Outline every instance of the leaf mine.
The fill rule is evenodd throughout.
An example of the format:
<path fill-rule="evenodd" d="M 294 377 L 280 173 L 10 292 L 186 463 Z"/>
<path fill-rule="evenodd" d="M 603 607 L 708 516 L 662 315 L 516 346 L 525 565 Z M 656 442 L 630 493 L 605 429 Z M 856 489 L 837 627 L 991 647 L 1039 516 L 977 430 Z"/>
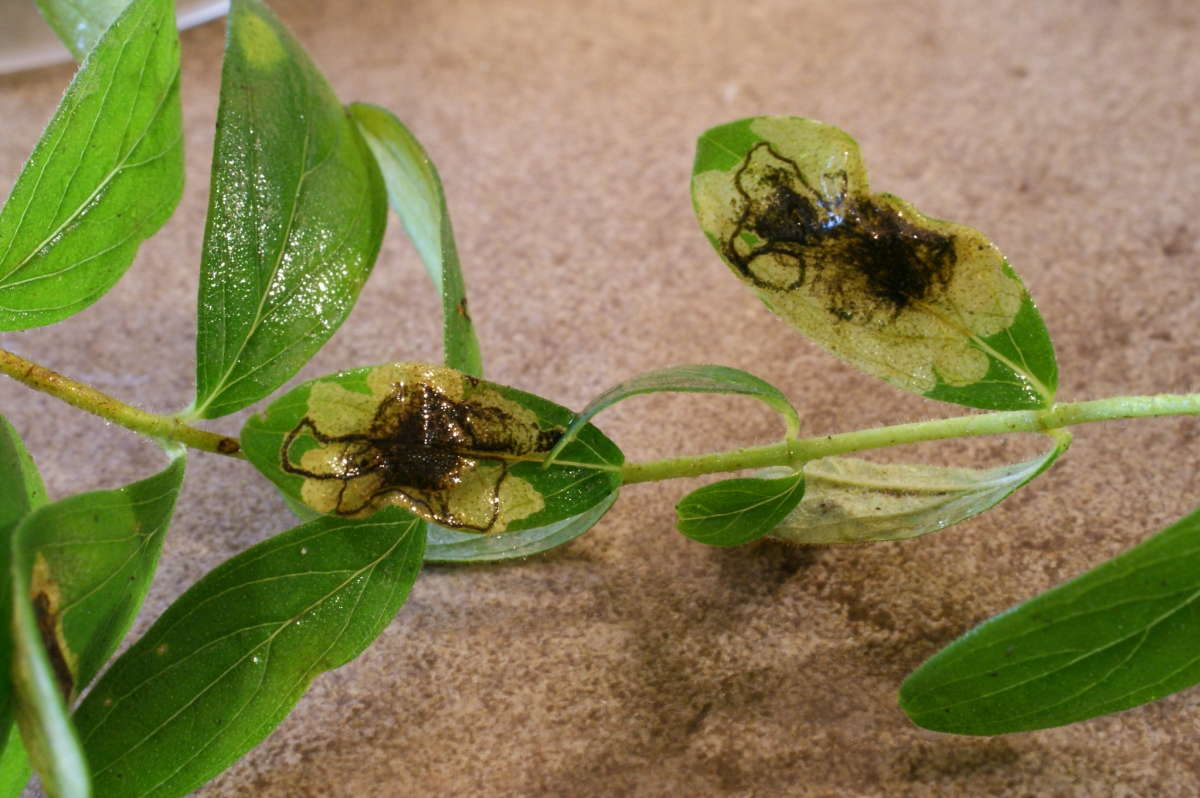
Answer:
<path fill-rule="evenodd" d="M 748 125 L 754 141 L 732 167 L 697 172 L 692 189 L 701 224 L 733 271 L 756 290 L 769 307 L 807 335 L 864 370 L 908 390 L 924 394 L 941 384 L 964 387 L 985 380 L 994 353 L 983 340 L 1011 327 L 1027 295 L 1023 286 L 1007 267 L 1003 256 L 980 232 L 962 225 L 930 219 L 896 196 L 871 193 L 856 143 L 838 128 L 811 121 L 788 118 L 758 118 Z"/>
<path fill-rule="evenodd" d="M 368 516 L 384 507 L 397 505 L 448 528 L 498 534 L 512 522 L 529 516 L 544 508 L 543 496 L 525 480 L 510 473 L 510 463 L 550 451 L 562 429 L 542 430 L 534 413 L 503 397 L 478 380 L 449 369 L 421 364 L 386 364 L 371 370 L 367 377 L 368 394 L 351 391 L 333 382 L 317 382 L 309 395 L 306 414 L 284 438 L 279 452 L 282 470 L 303 477 L 301 499 L 318 512 L 356 518 Z"/>

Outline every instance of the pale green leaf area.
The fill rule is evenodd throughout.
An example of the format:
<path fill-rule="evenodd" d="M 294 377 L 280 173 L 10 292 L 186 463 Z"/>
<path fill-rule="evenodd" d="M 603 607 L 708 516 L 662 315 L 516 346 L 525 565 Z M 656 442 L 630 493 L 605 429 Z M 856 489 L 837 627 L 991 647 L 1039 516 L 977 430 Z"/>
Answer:
<path fill-rule="evenodd" d="M 1046 329 L 1024 286 L 993 244 L 971 227 L 929 218 L 895 195 L 871 193 L 856 142 L 834 126 L 796 117 L 756 117 L 713 128 L 699 139 L 692 184 L 693 203 L 702 229 L 736 276 L 751 287 L 774 313 L 828 350 L 861 369 L 906 390 L 934 398 L 985 409 L 1029 409 L 1050 407 L 1057 384 L 1057 366 Z"/>
<path fill-rule="evenodd" d="M 18 728 L 15 724 L 9 724 L 9 729 L 0 758 L 0 798 L 16 798 L 21 795 L 24 788 L 29 781 L 32 773 L 27 754 L 23 745 Z"/>
<path fill-rule="evenodd" d="M 26 515 L 46 502 L 45 488 L 33 461 L 16 431 L 4 417 L 0 415 L 0 531 L 7 536 L 10 528 Z M 8 547 L 0 546 L 0 558 L 8 558 Z M 8 569 L 4 567 L 1 572 L 6 573 Z"/>
<path fill-rule="evenodd" d="M 91 305 L 113 286 L 130 265 L 140 243 L 154 233 L 173 212 L 181 193 L 183 164 L 179 88 L 179 48 L 171 0 L 134 0 L 89 52 L 0 211 L 0 330 L 22 329 L 55 323 Z"/>
<path fill-rule="evenodd" d="M 801 471 L 786 476 L 771 478 L 752 477 L 724 480 L 702 487 L 684 497 L 676 506 L 678 530 L 684 535 L 699 542 L 717 546 L 734 546 L 749 542 L 771 532 L 797 505 L 805 495 L 805 476 Z"/>
<path fill-rule="evenodd" d="M 386 222 L 387 202 L 383 182 L 370 151 L 323 77 L 287 29 L 258 0 L 235 0 L 229 15 L 198 304 L 197 363 L 197 398 L 188 418 L 212 418 L 239 410 L 276 390 L 318 350 L 347 317 L 375 262 Z"/>
<path fill-rule="evenodd" d="M 393 507 L 364 522 L 327 517 L 300 526 L 251 548 L 212 571 L 168 608 L 142 639 L 115 661 L 82 703 L 75 717 L 98 795 L 156 797 L 183 796 L 217 774 L 260 741 L 284 718 L 317 675 L 345 664 L 367 647 L 386 627 L 403 604 L 421 568 L 425 536 L 422 521 Z"/>
<path fill-rule="evenodd" d="M 1045 454 L 1020 463 L 985 469 L 944 467 L 913 464 L 881 464 L 850 457 L 826 457 L 806 464 L 807 493 L 796 509 L 771 531 L 771 536 L 791 542 L 810 544 L 849 543 L 910 539 L 940 530 L 988 510 L 1048 468 L 1069 447 L 1070 435 L 1062 431 L 1054 433 L 1055 445 Z"/>
<path fill-rule="evenodd" d="M 0 618 L 9 619 L 12 615 L 11 565 L 12 550 L 11 537 L 20 520 L 47 502 L 45 488 L 33 461 L 16 431 L 7 420 L 0 416 Z M 8 780 L 15 779 L 17 762 L 24 763 L 23 749 L 12 730 L 12 689 L 10 680 L 0 680 L 0 736 L 0 744 L 7 738 L 0 763 L 0 796 L 5 796 L 4 787 Z M 11 634 L 1 634 L 0 639 L 0 674 L 10 673 L 13 656 L 13 640 Z"/>
<path fill-rule="evenodd" d="M 574 440 L 575 436 L 595 415 L 618 402 L 635 395 L 663 392 L 714 393 L 742 395 L 760 400 L 779 413 L 785 422 L 788 436 L 793 438 L 799 430 L 799 415 L 785 395 L 770 383 L 741 370 L 724 366 L 705 364 L 687 364 L 654 370 L 623 381 L 598 395 L 572 420 L 566 431 L 547 459 L 547 464 L 554 462 L 562 451 Z"/>
<path fill-rule="evenodd" d="M 185 460 L 182 450 L 176 450 L 170 465 L 159 474 L 121 489 L 77 495 L 40 508 L 22 519 L 14 534 L 12 571 L 16 646 L 14 678 L 17 694 L 17 715 L 31 760 L 51 795 L 88 795 L 87 769 L 67 712 L 68 704 L 92 680 L 126 634 L 148 590 L 183 477 Z"/>
<path fill-rule="evenodd" d="M 481 352 L 467 305 L 464 280 L 459 262 L 442 183 L 435 166 L 418 140 L 393 114 L 379 107 L 356 103 L 349 110 L 379 164 L 387 189 L 389 200 L 404 226 L 442 299 L 444 362 L 446 366 L 476 377 L 483 377 Z"/>
<path fill-rule="evenodd" d="M 132 0 L 36 0 L 36 4 L 48 24 L 67 47 L 76 60 L 81 60 L 99 40 L 103 34 Z"/>
<path fill-rule="evenodd" d="M 303 383 L 273 402 L 264 413 L 250 418 L 242 429 L 241 443 L 248 459 L 288 496 L 321 513 L 356 518 L 366 517 L 384 507 L 397 505 L 433 523 L 459 532 L 492 534 L 541 528 L 583 514 L 618 491 L 623 455 L 596 427 L 587 426 L 551 468 L 543 469 L 540 464 L 573 415 L 565 408 L 524 392 L 477 379 L 445 367 L 419 363 L 393 363 L 342 372 Z"/>
<path fill-rule="evenodd" d="M 1074 579 L 981 624 L 931 658 L 908 678 L 900 690 L 900 704 L 916 724 L 933 730 L 972 735 L 991 735 L 1053 727 L 1123 710 L 1152 701 L 1200 682 L 1200 658 L 1196 643 L 1200 636 L 1200 519 L 1198 510 L 1131 550 Z"/>
<path fill-rule="evenodd" d="M 593 507 L 580 514 L 536 528 L 512 530 L 490 535 L 482 535 L 443 528 L 431 523 L 427 525 L 427 541 L 425 556 L 426 562 L 465 563 L 489 562 L 525 558 L 564 545 L 592 528 L 616 501 L 618 495 L 615 491 Z"/>

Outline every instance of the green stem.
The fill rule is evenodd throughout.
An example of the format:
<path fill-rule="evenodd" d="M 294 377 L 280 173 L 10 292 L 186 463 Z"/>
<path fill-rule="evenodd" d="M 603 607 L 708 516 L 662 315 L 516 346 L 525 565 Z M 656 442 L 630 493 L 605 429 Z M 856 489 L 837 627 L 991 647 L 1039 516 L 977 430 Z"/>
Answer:
<path fill-rule="evenodd" d="M 1089 401 L 1057 404 L 1044 410 L 994 412 L 888 426 L 812 438 L 786 440 L 779 443 L 730 451 L 625 464 L 621 469 L 622 483 L 646 482 L 783 465 L 797 467 L 817 458 L 925 441 L 974 436 L 1024 432 L 1044 432 L 1075 425 L 1106 420 L 1200 414 L 1200 394 L 1165 395 L 1118 397 Z M 190 426 L 178 418 L 143 411 L 0 348 L 0 371 L 32 388 L 49 394 L 74 406 L 132 430 L 156 438 L 178 442 L 196 449 L 242 458 L 238 440 Z"/>
<path fill-rule="evenodd" d="M 732 451 L 627 464 L 622 468 L 622 479 L 625 484 L 784 465 L 796 467 L 817 458 L 919 442 L 971 436 L 1026 432 L 1042 432 L 1079 424 L 1108 420 L 1179 415 L 1200 415 L 1200 394 L 1165 395 L 1118 397 L 1089 401 L 1057 404 L 1046 410 L 994 412 L 868 429 L 839 434 L 794 440 Z"/>
<path fill-rule="evenodd" d="M 192 427 L 176 418 L 148 412 L 119 401 L 91 387 L 75 381 L 0 348 L 0 372 L 30 387 L 58 398 L 76 407 L 134 431 L 159 439 L 174 441 L 196 449 L 237 457 L 242 456 L 239 442 L 233 438 Z"/>

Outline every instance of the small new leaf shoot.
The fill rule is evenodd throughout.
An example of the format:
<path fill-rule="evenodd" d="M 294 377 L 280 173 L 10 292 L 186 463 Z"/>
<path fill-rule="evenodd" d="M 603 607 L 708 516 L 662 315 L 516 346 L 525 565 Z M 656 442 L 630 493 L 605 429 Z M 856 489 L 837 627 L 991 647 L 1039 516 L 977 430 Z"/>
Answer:
<path fill-rule="evenodd" d="M 783 476 L 770 478 L 754 477 L 724 480 L 702 487 L 684 497 L 676 506 L 677 526 L 680 532 L 693 540 L 715 546 L 732 546 L 744 544 L 769 533 L 792 511 L 805 495 L 805 475 L 800 471 Z"/>

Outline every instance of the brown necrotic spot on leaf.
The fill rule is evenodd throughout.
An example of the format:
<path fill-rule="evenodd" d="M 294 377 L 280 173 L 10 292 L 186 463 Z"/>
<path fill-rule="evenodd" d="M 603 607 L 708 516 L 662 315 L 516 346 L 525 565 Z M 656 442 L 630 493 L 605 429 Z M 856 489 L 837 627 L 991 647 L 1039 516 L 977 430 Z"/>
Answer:
<path fill-rule="evenodd" d="M 316 383 L 310 395 L 307 414 L 285 438 L 280 454 L 283 470 L 304 477 L 302 499 L 316 510 L 349 517 L 362 517 L 395 503 L 443 526 L 482 532 L 501 532 L 510 522 L 542 509 L 542 498 L 528 483 L 510 473 L 511 462 L 551 450 L 562 431 L 540 429 L 535 415 L 475 380 L 443 368 L 398 363 L 373 369 L 367 381 L 372 395 L 356 394 L 333 383 Z M 312 446 L 298 455 L 303 443 Z"/>

